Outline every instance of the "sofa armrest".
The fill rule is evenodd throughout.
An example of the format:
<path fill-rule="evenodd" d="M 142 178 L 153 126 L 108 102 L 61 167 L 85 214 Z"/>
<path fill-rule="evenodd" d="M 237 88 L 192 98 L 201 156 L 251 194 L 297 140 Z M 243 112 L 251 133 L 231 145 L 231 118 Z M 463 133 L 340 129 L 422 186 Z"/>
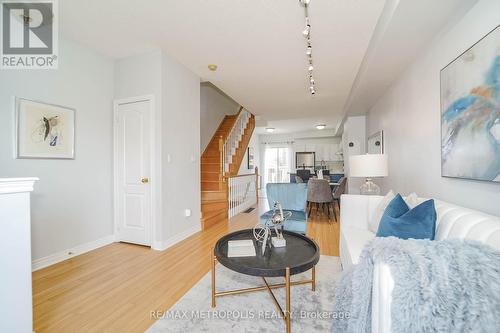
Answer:
<path fill-rule="evenodd" d="M 391 315 L 392 293 L 394 286 L 394 281 L 389 266 L 385 263 L 375 263 L 373 272 L 372 301 L 372 316 L 371 320 L 372 324 L 372 333 L 384 333 L 391 332 Z"/>
<path fill-rule="evenodd" d="M 364 229 L 368 229 L 368 218 L 369 200 L 369 196 L 363 195 L 357 195 L 345 194 L 341 196 L 340 203 L 340 226 L 346 226 L 359 228 Z"/>

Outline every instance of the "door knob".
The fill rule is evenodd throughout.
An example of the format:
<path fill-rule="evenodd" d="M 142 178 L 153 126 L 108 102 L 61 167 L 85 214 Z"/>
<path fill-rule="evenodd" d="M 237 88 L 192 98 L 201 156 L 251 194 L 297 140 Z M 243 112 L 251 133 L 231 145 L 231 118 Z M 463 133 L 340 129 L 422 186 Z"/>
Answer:
<path fill-rule="evenodd" d="M 141 181 L 144 185 L 145 184 L 149 183 L 149 178 L 147 177 L 143 177 L 142 179 L 141 177 Z"/>

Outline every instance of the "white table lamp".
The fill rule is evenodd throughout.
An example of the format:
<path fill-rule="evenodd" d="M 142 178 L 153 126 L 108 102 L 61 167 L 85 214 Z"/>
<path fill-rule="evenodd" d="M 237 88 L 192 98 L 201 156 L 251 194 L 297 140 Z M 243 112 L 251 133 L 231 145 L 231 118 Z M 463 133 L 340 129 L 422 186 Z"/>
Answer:
<path fill-rule="evenodd" d="M 349 177 L 356 177 L 365 178 L 366 182 L 360 187 L 361 194 L 368 195 L 376 195 L 380 194 L 380 187 L 373 182 L 371 178 L 384 177 L 388 176 L 388 159 L 386 154 L 366 154 L 364 155 L 355 155 L 349 157 Z"/>

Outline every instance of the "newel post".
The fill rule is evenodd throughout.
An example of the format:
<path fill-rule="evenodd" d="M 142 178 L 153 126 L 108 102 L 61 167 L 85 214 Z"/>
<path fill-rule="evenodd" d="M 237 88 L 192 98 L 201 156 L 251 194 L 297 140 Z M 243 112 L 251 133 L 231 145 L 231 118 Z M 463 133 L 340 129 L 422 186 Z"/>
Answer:
<path fill-rule="evenodd" d="M 219 136 L 219 147 L 220 167 L 219 180 L 223 182 L 225 179 L 224 175 L 225 175 L 225 161 L 224 143 L 223 136 Z"/>
<path fill-rule="evenodd" d="M 258 204 L 259 198 L 258 200 L 259 182 L 259 175 L 258 168 L 256 165 L 255 170 L 255 175 L 256 179 L 255 180 L 256 196 L 256 201 Z"/>

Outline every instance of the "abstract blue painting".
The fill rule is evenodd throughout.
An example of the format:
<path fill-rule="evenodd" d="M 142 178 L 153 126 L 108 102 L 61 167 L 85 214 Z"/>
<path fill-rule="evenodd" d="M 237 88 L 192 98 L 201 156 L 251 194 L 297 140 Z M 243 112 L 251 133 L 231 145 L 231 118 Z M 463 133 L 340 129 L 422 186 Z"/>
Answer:
<path fill-rule="evenodd" d="M 452 62 L 441 70 L 441 130 L 442 176 L 464 178 L 479 180 L 500 182 L 500 25 Z"/>

